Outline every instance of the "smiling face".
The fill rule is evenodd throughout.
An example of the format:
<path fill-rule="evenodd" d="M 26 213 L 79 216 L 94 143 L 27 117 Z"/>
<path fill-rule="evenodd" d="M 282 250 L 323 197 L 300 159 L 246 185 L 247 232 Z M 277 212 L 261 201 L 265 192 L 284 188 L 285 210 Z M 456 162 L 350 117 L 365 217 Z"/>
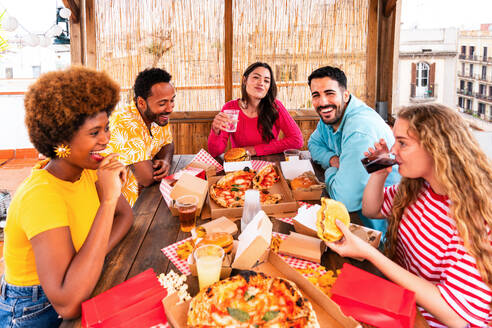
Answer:
<path fill-rule="evenodd" d="M 170 115 L 173 111 L 175 103 L 175 89 L 171 83 L 162 82 L 154 84 L 151 88 L 150 93 L 146 100 L 141 97 L 137 97 L 137 105 L 146 124 L 150 125 L 153 122 L 160 126 L 164 126 L 168 124 Z"/>
<path fill-rule="evenodd" d="M 271 84 L 271 78 L 270 71 L 266 68 L 260 66 L 253 70 L 247 77 L 243 77 L 243 80 L 246 87 L 246 92 L 249 98 L 263 99 L 267 94 Z"/>
<path fill-rule="evenodd" d="M 110 139 L 109 124 L 108 117 L 106 112 L 100 112 L 94 116 L 87 118 L 82 126 L 77 131 L 69 143 L 71 150 L 70 156 L 59 160 L 65 161 L 72 166 L 81 169 L 97 169 L 103 157 L 100 152 L 105 149 Z"/>
<path fill-rule="evenodd" d="M 312 96 L 312 104 L 323 122 L 332 126 L 336 131 L 339 126 L 351 94 L 339 85 L 337 81 L 327 77 L 322 78 L 318 78 L 312 79 L 310 87 Z"/>
<path fill-rule="evenodd" d="M 409 130 L 409 123 L 406 119 L 398 118 L 395 123 L 393 131 L 396 140 L 391 150 L 391 152 L 395 154 L 395 158 L 399 165 L 399 172 L 401 176 L 409 178 L 423 178 L 432 185 L 435 176 L 434 169 L 434 160 L 427 150 L 422 146 L 417 136 Z"/>

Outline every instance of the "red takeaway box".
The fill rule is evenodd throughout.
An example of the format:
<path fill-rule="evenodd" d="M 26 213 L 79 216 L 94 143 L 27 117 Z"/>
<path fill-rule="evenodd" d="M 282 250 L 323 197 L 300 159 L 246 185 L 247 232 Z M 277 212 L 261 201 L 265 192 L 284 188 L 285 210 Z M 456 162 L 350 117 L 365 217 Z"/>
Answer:
<path fill-rule="evenodd" d="M 345 315 L 354 317 L 356 320 L 382 328 L 409 328 L 414 326 L 416 311 L 416 300 L 415 293 L 391 282 L 360 269 L 349 264 L 345 263 L 342 268 L 341 272 L 332 288 L 332 300 L 338 303 Z"/>
<path fill-rule="evenodd" d="M 160 324 L 165 324 L 167 321 L 161 301 L 167 295 L 167 291 L 161 286 L 153 270 L 149 269 L 110 289 L 105 292 L 82 303 L 82 326 L 94 328 L 111 327 L 127 327 L 130 322 L 139 323 L 131 327 L 148 327 Z"/>

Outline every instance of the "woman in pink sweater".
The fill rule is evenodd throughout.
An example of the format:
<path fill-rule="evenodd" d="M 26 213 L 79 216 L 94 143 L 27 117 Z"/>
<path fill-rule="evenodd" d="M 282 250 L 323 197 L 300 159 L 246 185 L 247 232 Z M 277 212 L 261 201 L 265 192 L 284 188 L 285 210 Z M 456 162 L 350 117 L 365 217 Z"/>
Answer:
<path fill-rule="evenodd" d="M 214 119 L 208 141 L 208 152 L 215 157 L 223 153 L 230 137 L 232 147 L 243 147 L 252 155 L 259 156 L 282 152 L 286 149 L 303 147 L 303 139 L 301 131 L 281 102 L 276 99 L 277 88 L 271 68 L 267 63 L 257 62 L 249 66 L 243 74 L 241 90 L 242 98 L 226 102 L 221 111 Z M 239 115 L 236 132 L 225 132 L 231 118 L 223 111 L 227 109 L 234 109 L 239 110 Z M 284 139 L 277 139 L 280 131 L 284 133 Z"/>

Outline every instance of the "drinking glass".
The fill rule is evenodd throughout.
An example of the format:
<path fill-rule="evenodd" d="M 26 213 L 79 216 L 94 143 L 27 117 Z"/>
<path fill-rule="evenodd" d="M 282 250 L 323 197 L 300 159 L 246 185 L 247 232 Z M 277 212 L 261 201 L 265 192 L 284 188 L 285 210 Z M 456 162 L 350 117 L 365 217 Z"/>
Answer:
<path fill-rule="evenodd" d="M 205 245 L 197 248 L 194 252 L 194 256 L 197 268 L 198 277 L 199 283 L 199 288 L 202 289 L 209 286 L 214 283 L 219 281 L 223 258 L 224 256 L 224 251 L 222 247 L 215 245 Z"/>
<path fill-rule="evenodd" d="M 230 120 L 230 121 L 228 125 L 225 130 L 227 132 L 236 132 L 239 114 L 239 110 L 231 109 L 225 109 L 223 112 L 227 114 L 229 116 Z"/>
<path fill-rule="evenodd" d="M 296 149 L 288 149 L 284 151 L 285 160 L 287 161 L 294 160 L 299 160 L 300 158 L 300 150 Z"/>
<path fill-rule="evenodd" d="M 176 199 L 176 206 L 178 210 L 179 214 L 180 227 L 183 232 L 189 232 L 195 227 L 196 221 L 197 206 L 198 202 L 198 197 L 194 195 L 185 195 Z"/>
<path fill-rule="evenodd" d="M 396 161 L 395 159 L 390 157 L 390 154 L 383 154 L 378 156 L 372 157 L 364 157 L 361 161 L 364 167 L 369 174 L 373 173 L 374 172 L 394 165 L 398 163 Z"/>

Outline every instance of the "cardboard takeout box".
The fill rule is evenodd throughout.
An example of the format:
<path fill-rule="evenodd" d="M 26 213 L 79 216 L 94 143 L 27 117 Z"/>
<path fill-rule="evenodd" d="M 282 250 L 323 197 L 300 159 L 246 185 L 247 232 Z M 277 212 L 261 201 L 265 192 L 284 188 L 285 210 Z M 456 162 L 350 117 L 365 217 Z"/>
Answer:
<path fill-rule="evenodd" d="M 321 261 L 321 257 L 325 250 L 326 246 L 324 242 L 320 239 L 298 233 L 294 232 L 290 232 L 290 235 L 286 239 L 282 241 L 279 247 L 279 252 L 283 254 L 310 261 L 318 263 L 322 262 Z"/>
<path fill-rule="evenodd" d="M 273 214 L 286 213 L 296 211 L 299 206 L 293 196 L 289 186 L 281 174 L 279 174 L 280 180 L 275 183 L 268 191 L 273 194 L 281 194 L 282 198 L 279 203 L 266 205 L 262 204 L 261 209 L 267 214 Z M 243 207 L 225 208 L 217 204 L 210 196 L 207 197 L 210 205 L 211 213 L 211 218 L 214 219 L 223 216 L 238 219 L 242 216 Z M 215 176 L 208 179 L 209 188 L 219 180 L 223 176 Z M 278 174 L 278 169 L 276 168 Z"/>
<path fill-rule="evenodd" d="M 287 181 L 290 188 L 290 181 L 297 177 L 306 172 L 310 172 L 312 175 L 312 177 L 316 183 L 308 188 L 292 189 L 292 193 L 295 200 L 318 200 L 321 198 L 325 185 L 316 178 L 315 173 L 310 160 L 298 160 L 296 161 L 290 161 L 280 162 L 281 167 L 283 175 Z"/>
<path fill-rule="evenodd" d="M 172 204 L 169 208 L 173 216 L 179 215 L 178 209 L 175 205 L 176 199 L 184 195 L 196 195 L 199 199 L 197 207 L 197 216 L 200 214 L 206 198 L 208 189 L 208 185 L 206 180 L 199 178 L 189 174 L 184 173 L 176 183 L 171 191 L 170 195 L 173 200 Z"/>
<path fill-rule="evenodd" d="M 315 311 L 320 327 L 349 328 L 361 327 L 359 323 L 352 318 L 344 315 L 339 306 L 320 290 L 312 284 L 298 272 L 287 264 L 282 258 L 273 252 L 268 252 L 265 262 L 256 267 L 255 271 L 264 273 L 271 276 L 285 278 L 295 283 L 300 289 L 303 296 L 309 299 Z M 165 298 L 162 301 L 168 321 L 176 328 L 187 328 L 187 315 L 190 301 L 178 304 L 179 299 L 175 293 Z"/>

